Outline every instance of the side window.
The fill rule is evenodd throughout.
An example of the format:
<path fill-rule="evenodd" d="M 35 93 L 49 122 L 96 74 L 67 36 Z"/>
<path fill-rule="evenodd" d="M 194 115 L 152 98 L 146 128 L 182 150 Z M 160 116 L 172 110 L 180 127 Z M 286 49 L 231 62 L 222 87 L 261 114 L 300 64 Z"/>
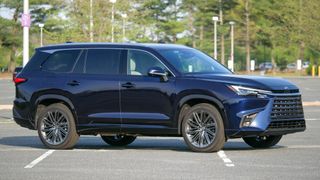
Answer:
<path fill-rule="evenodd" d="M 73 73 L 84 73 L 84 66 L 87 53 L 87 51 L 85 50 L 83 50 L 80 56 L 77 61 L 73 70 Z"/>
<path fill-rule="evenodd" d="M 165 70 L 166 70 L 165 66 L 157 59 L 149 53 L 137 50 L 130 50 L 128 51 L 127 68 L 127 74 L 129 75 L 133 75 L 144 76 L 148 75 L 148 72 L 150 68 L 155 67 L 159 67 Z"/>
<path fill-rule="evenodd" d="M 87 53 L 87 58 L 86 62 L 85 73 L 92 74 L 103 74 L 114 75 L 119 74 L 120 58 L 121 50 L 109 49 L 89 49 Z"/>
<path fill-rule="evenodd" d="M 78 57 L 81 50 L 62 50 L 64 51 L 60 51 L 56 52 L 49 56 L 49 57 L 42 65 L 42 69 L 47 71 L 56 72 L 71 72 Z"/>

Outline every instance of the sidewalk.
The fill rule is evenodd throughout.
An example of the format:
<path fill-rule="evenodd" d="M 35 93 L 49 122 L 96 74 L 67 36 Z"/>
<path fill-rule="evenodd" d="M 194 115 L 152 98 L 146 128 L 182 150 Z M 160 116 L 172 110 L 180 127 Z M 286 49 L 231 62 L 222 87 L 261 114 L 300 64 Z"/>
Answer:
<path fill-rule="evenodd" d="M 0 79 L 11 79 L 12 78 L 12 74 L 10 73 L 4 72 L 6 73 L 0 73 Z"/>

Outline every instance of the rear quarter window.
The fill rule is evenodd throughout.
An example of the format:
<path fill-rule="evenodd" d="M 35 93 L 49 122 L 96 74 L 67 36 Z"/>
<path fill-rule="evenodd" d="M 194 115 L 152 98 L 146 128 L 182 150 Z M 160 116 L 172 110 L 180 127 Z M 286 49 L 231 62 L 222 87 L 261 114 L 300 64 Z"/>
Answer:
<path fill-rule="evenodd" d="M 59 51 L 54 53 L 48 57 L 48 58 L 42 65 L 42 70 L 46 71 L 55 72 L 61 72 L 59 73 L 67 72 L 71 72 L 74 66 L 74 65 L 78 58 L 81 51 L 82 50 L 62 50 L 64 51 Z"/>

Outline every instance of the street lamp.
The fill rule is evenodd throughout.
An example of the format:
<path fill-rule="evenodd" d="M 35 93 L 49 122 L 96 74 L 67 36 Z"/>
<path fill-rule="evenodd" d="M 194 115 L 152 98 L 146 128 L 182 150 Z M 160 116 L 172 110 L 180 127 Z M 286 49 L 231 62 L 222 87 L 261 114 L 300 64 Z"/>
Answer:
<path fill-rule="evenodd" d="M 230 61 L 231 66 L 230 64 L 231 71 L 235 72 L 234 71 L 234 26 L 235 22 L 231 21 L 229 23 L 231 27 L 230 35 L 231 39 L 231 44 L 230 59 L 231 63 Z"/>
<path fill-rule="evenodd" d="M 23 0 L 23 13 L 21 19 L 21 24 L 23 28 L 23 65 L 24 67 L 27 63 L 29 59 L 29 30 L 31 22 L 29 11 L 29 0 Z"/>
<path fill-rule="evenodd" d="M 214 22 L 214 58 L 217 59 L 217 22 L 219 21 L 219 17 L 215 16 L 213 16 L 212 19 Z"/>
<path fill-rule="evenodd" d="M 110 3 L 112 3 L 112 21 L 111 19 L 112 27 L 111 31 L 112 37 L 112 39 L 111 40 L 113 44 L 114 40 L 114 4 L 115 4 L 117 0 L 109 0 Z"/>
<path fill-rule="evenodd" d="M 93 0 L 90 0 L 90 42 L 93 42 Z"/>
<path fill-rule="evenodd" d="M 42 48 L 43 44 L 43 29 L 44 25 L 45 24 L 41 23 L 38 25 L 40 29 L 40 45 Z"/>
<path fill-rule="evenodd" d="M 127 17 L 127 15 L 128 14 L 124 13 L 122 14 L 121 14 L 123 21 L 122 34 L 123 32 L 123 41 L 127 40 L 126 39 L 125 34 L 125 30 L 126 22 L 125 21 Z"/>

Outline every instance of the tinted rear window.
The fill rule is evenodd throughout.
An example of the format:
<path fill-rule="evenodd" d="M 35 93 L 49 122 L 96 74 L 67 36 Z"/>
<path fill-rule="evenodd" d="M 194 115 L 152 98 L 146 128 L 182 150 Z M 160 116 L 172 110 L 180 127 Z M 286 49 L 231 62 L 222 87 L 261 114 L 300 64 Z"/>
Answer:
<path fill-rule="evenodd" d="M 89 74 L 103 74 L 114 75 L 119 74 L 120 57 L 121 51 L 122 50 L 102 49 L 89 49 L 88 52 L 87 56 L 85 72 Z"/>
<path fill-rule="evenodd" d="M 49 56 L 49 57 L 42 65 L 42 69 L 47 71 L 56 72 L 71 72 L 76 61 L 78 57 L 81 50 L 63 50 L 65 51 L 60 51 L 56 52 Z"/>

